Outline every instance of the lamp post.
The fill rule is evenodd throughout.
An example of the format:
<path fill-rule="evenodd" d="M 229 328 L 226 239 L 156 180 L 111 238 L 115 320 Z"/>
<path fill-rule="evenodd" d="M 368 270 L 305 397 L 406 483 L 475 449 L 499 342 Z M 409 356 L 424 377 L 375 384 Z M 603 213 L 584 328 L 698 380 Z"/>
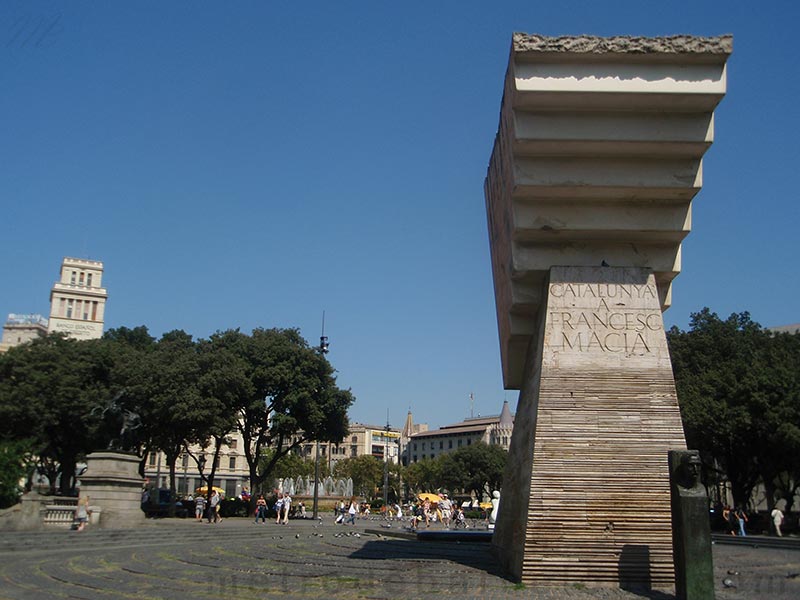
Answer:
<path fill-rule="evenodd" d="M 390 426 L 388 418 L 388 410 L 387 413 L 387 420 L 383 437 L 384 447 L 384 477 L 383 496 L 384 510 L 388 511 L 388 470 L 389 438 Z"/>
<path fill-rule="evenodd" d="M 320 445 L 319 438 L 316 442 L 314 480 L 313 505 L 313 512 L 312 516 L 314 520 L 318 519 L 319 514 L 318 510 L 319 490 L 318 492 L 319 482 L 319 465 Z M 322 321 L 322 334 L 321 332 L 319 351 L 321 356 L 323 356 L 329 352 L 329 344 L 327 336 L 324 335 L 325 313 L 323 310 Z M 317 438 L 319 437 L 319 433 L 317 433 Z"/>

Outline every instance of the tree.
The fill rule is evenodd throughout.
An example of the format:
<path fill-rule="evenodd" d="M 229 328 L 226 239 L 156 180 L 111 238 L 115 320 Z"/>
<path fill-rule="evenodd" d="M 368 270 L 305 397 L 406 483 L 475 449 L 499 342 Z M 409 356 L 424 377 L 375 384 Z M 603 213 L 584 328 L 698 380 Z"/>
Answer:
<path fill-rule="evenodd" d="M 124 395 L 129 406 L 140 415 L 142 424 L 140 435 L 143 446 L 143 458 L 151 451 L 159 450 L 164 452 L 169 478 L 169 487 L 173 492 L 176 488 L 176 463 L 188 444 L 203 438 L 205 413 L 202 409 L 197 382 L 200 376 L 200 367 L 197 346 L 190 335 L 181 330 L 175 330 L 164 334 L 158 342 L 153 341 L 125 348 L 126 359 L 118 366 L 116 382 L 124 391 Z M 170 505 L 170 515 L 174 515 L 176 496 L 172 493 Z"/>
<path fill-rule="evenodd" d="M 426 458 L 411 464 L 405 469 L 404 475 L 407 486 L 412 493 L 429 492 L 433 493 L 438 491 L 442 485 L 441 462 L 439 459 L 434 459 Z"/>
<path fill-rule="evenodd" d="M 466 492 L 473 492 L 478 499 L 482 498 L 484 494 L 490 496 L 493 490 L 500 490 L 502 486 L 503 474 L 508 453 L 501 447 L 478 442 L 461 448 L 453 452 L 442 455 L 436 460 L 441 461 L 439 467 L 442 484 L 452 489 L 462 489 Z"/>
<path fill-rule="evenodd" d="M 336 477 L 343 478 L 351 478 L 353 482 L 353 489 L 355 494 L 371 499 L 381 494 L 384 468 L 383 462 L 376 457 L 368 455 L 363 455 L 342 460 L 336 463 L 333 470 Z"/>
<path fill-rule="evenodd" d="M 0 509 L 9 507 L 17 503 L 22 492 L 20 482 L 29 472 L 34 460 L 30 452 L 30 443 L 26 439 L 16 441 L 6 441 L 0 442 Z"/>
<path fill-rule="evenodd" d="M 110 395 L 110 364 L 107 356 L 102 351 L 100 340 L 77 341 L 58 334 L 52 334 L 28 344 L 12 348 L 0 358 L 0 436 L 5 440 L 30 439 L 33 445 L 32 450 L 50 479 L 51 492 L 55 492 L 56 479 L 60 476 L 60 492 L 70 495 L 75 485 L 75 470 L 78 460 L 94 449 L 98 409 L 104 406 Z"/>
<path fill-rule="evenodd" d="M 751 320 L 748 313 L 733 314 L 724 321 L 706 308 L 692 316 L 688 333 L 673 326 L 668 336 L 679 401 L 689 447 L 700 449 L 707 472 L 727 478 L 736 504 L 746 505 L 759 481 L 763 481 L 767 489 L 770 508 L 774 500 L 774 490 L 782 474 L 786 474 L 796 463 L 797 451 L 800 446 L 800 419 L 798 415 L 798 366 L 800 359 L 796 335 L 791 341 L 784 336 L 775 336 Z"/>
<path fill-rule="evenodd" d="M 243 437 L 245 458 L 248 462 L 251 490 L 260 487 L 273 471 L 280 460 L 302 444 L 312 440 L 339 441 L 347 434 L 347 410 L 354 400 L 351 392 L 337 388 L 333 368 L 323 355 L 309 346 L 296 329 L 255 329 L 250 336 L 235 330 L 215 333 L 208 342 L 209 347 L 226 354 L 228 363 L 226 389 L 235 418 L 234 422 Z M 272 452 L 265 454 L 266 448 L 273 448 Z"/>

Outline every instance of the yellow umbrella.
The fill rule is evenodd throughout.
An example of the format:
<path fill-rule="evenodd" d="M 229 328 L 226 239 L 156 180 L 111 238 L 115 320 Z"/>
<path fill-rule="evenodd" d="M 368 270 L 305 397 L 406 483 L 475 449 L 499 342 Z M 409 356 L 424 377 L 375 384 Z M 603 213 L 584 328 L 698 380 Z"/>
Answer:
<path fill-rule="evenodd" d="M 437 494 L 429 493 L 421 493 L 417 496 L 421 501 L 428 500 L 433 504 L 440 503 L 441 499 Z"/>
<path fill-rule="evenodd" d="M 479 505 L 480 508 L 486 510 L 494 508 L 491 502 L 481 502 Z"/>
<path fill-rule="evenodd" d="M 196 489 L 196 494 L 207 494 L 207 486 L 203 486 L 205 487 L 200 487 Z M 224 496 L 225 494 L 225 490 L 221 488 L 214 486 L 213 485 L 212 490 L 218 491 L 217 492 L 220 496 Z"/>

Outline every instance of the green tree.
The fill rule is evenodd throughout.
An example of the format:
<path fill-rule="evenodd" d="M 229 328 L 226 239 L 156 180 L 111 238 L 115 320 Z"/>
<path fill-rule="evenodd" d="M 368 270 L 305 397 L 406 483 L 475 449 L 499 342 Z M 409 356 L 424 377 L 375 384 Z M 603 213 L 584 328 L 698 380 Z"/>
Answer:
<path fill-rule="evenodd" d="M 348 458 L 337 462 L 333 470 L 335 478 L 351 478 L 353 482 L 353 488 L 354 494 L 372 499 L 382 495 L 384 465 L 378 458 L 368 455 L 364 455 L 356 457 Z"/>
<path fill-rule="evenodd" d="M 251 490 L 259 488 L 272 473 L 279 461 L 303 444 L 313 440 L 339 442 L 347 433 L 347 410 L 354 400 L 351 392 L 337 388 L 333 367 L 316 349 L 310 347 L 296 329 L 257 329 L 249 336 L 237 330 L 231 330 L 214 334 L 209 343 L 220 351 L 227 353 L 230 361 L 227 373 L 231 407 L 235 416 L 235 425 L 243 437 L 245 457 L 248 463 Z M 264 453 L 268 447 L 272 452 Z"/>
<path fill-rule="evenodd" d="M 60 478 L 60 491 L 64 494 L 72 493 L 75 483 L 75 468 L 78 461 L 95 448 L 98 410 L 106 404 L 110 396 L 110 364 L 99 340 L 77 341 L 55 333 L 41 339 L 11 349 L 0 357 L 0 437 L 5 440 L 31 439 L 32 449 L 50 480 L 51 492 L 55 492 L 56 478 Z"/>
<path fill-rule="evenodd" d="M 404 478 L 410 493 L 413 495 L 423 492 L 427 492 L 436 493 L 442 486 L 441 460 L 426 458 L 410 464 L 404 471 Z"/>
<path fill-rule="evenodd" d="M 479 442 L 442 455 L 438 458 L 441 483 L 452 490 L 459 489 L 469 492 L 474 492 L 475 496 L 480 499 L 485 494 L 490 496 L 493 490 L 500 490 L 502 486 L 503 474 L 508 454 L 502 447 L 484 444 Z"/>
<path fill-rule="evenodd" d="M 30 451 L 31 443 L 26 440 L 0 442 L 0 508 L 6 508 L 17 503 L 23 490 L 20 483 L 29 473 L 34 462 L 34 458 Z"/>
<path fill-rule="evenodd" d="M 748 313 L 734 314 L 723 320 L 706 308 L 691 316 L 690 330 L 685 332 L 675 327 L 668 332 L 668 336 L 679 401 L 688 445 L 701 451 L 707 472 L 714 478 L 728 479 L 735 503 L 746 505 L 759 481 L 764 482 L 772 506 L 776 486 L 796 462 L 797 450 L 800 445 L 800 420 L 798 416 L 798 368 L 797 340 L 773 335 L 751 320 Z"/>

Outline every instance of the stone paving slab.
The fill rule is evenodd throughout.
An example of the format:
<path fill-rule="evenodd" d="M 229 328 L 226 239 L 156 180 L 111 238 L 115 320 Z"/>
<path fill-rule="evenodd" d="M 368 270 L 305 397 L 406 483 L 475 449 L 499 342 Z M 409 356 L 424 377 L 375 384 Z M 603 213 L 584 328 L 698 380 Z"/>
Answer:
<path fill-rule="evenodd" d="M 674 599 L 672 590 L 634 591 L 578 585 L 534 588 L 515 584 L 502 576 L 487 544 L 468 542 L 428 542 L 385 536 L 399 527 L 380 533 L 380 522 L 360 521 L 355 527 L 296 520 L 285 526 L 254 524 L 250 519 L 227 519 L 219 525 L 165 519 L 151 520 L 136 530 L 55 531 L 44 533 L 0 533 L 0 600 L 80 599 L 85 600 L 136 599 L 172 600 L 240 598 L 255 599 L 391 600 L 451 598 L 493 600 L 587 600 Z M 800 599 L 800 551 L 714 545 L 716 599 Z M 721 582 L 728 578 L 730 588 Z"/>

